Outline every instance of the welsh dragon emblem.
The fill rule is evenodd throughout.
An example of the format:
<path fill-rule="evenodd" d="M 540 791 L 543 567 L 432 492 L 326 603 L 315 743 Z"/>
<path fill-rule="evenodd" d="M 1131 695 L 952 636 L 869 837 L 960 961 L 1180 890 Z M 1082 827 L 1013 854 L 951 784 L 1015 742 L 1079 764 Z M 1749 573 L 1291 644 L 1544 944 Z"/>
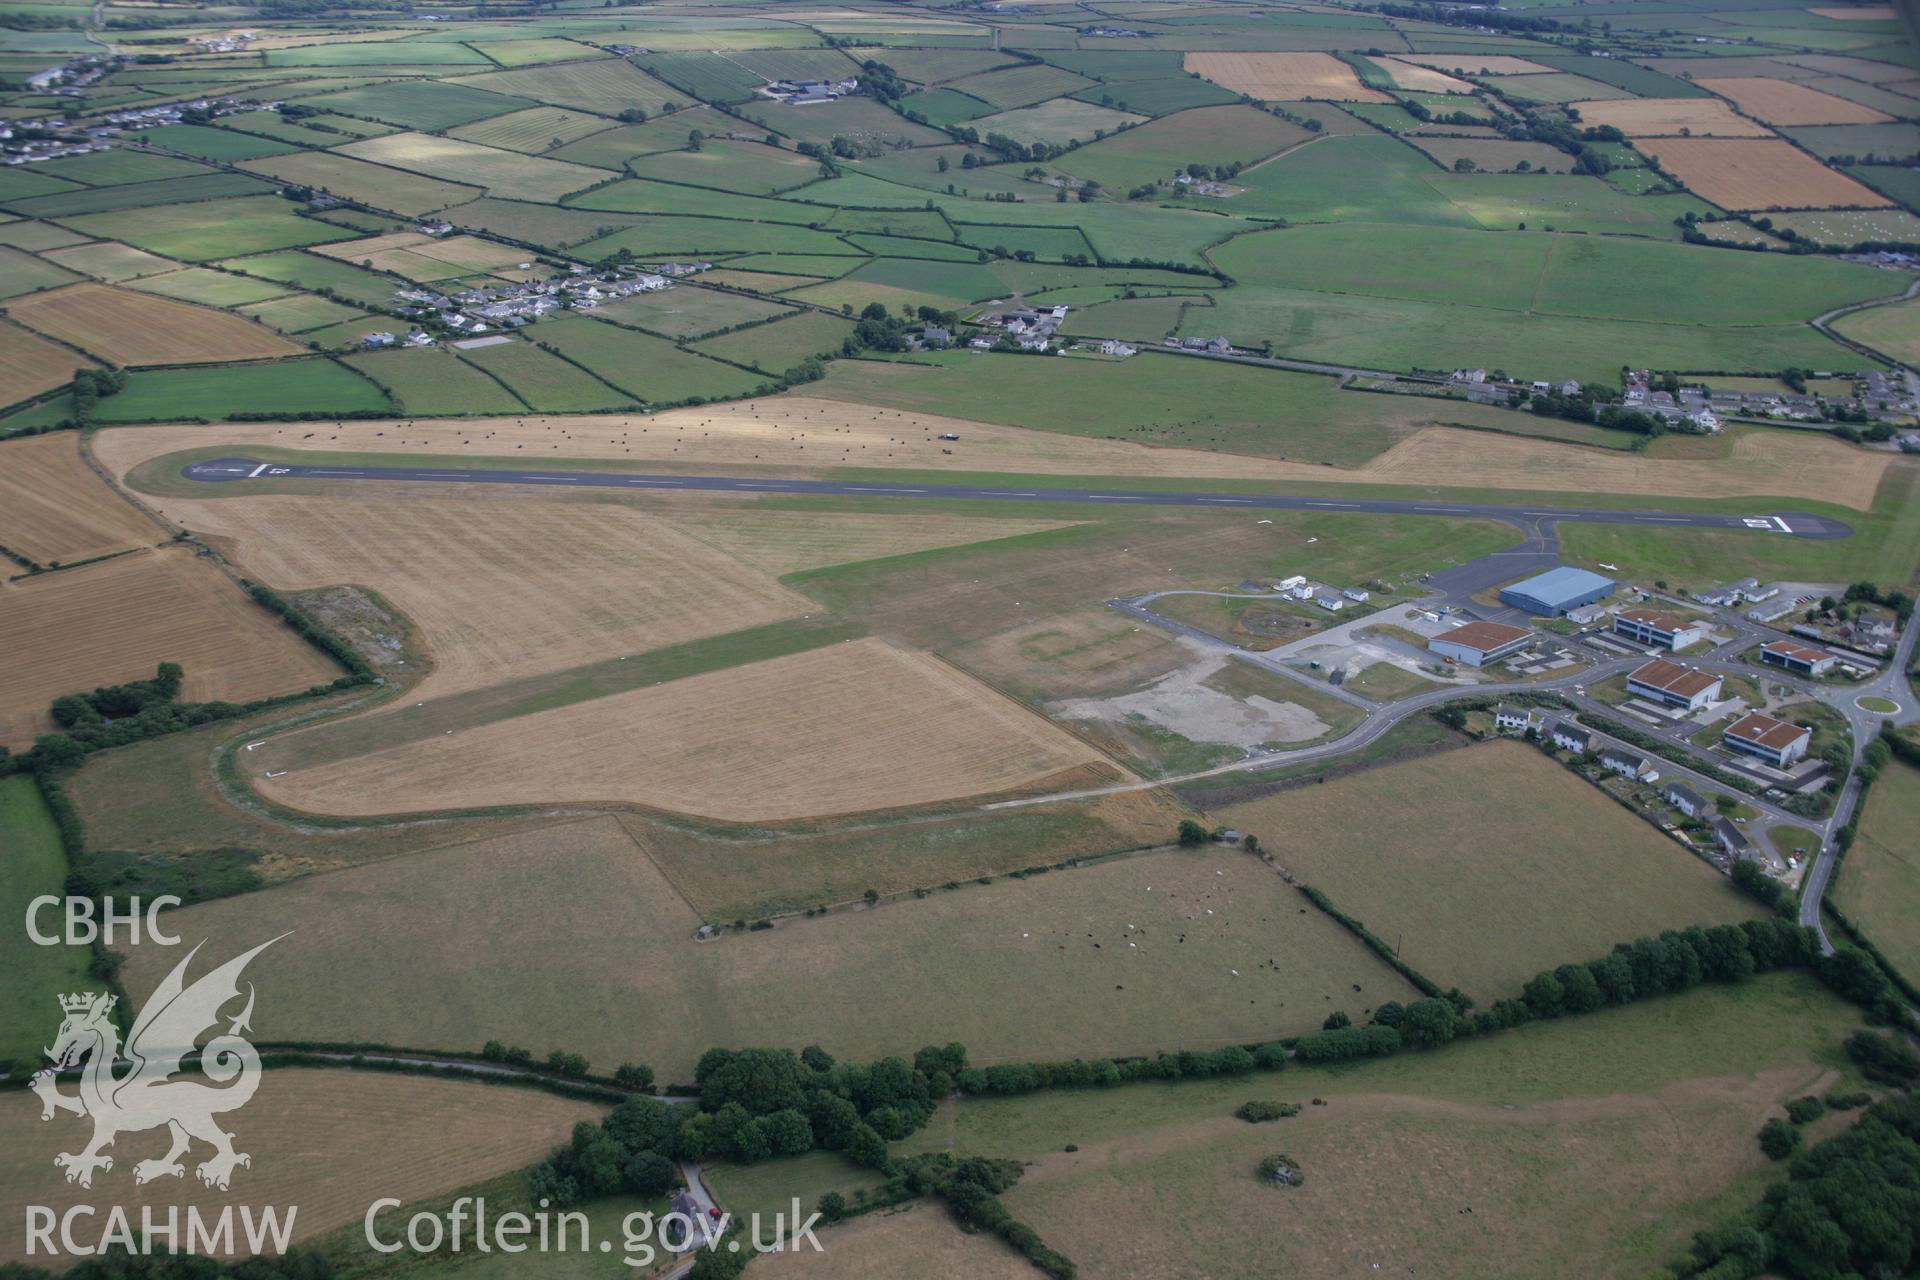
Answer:
<path fill-rule="evenodd" d="M 105 1153 L 120 1134 L 166 1127 L 172 1146 L 161 1158 L 139 1160 L 133 1167 L 135 1184 L 184 1175 L 182 1160 L 196 1139 L 213 1147 L 213 1156 L 195 1167 L 199 1180 L 211 1188 L 228 1189 L 234 1169 L 252 1163 L 214 1119 L 247 1104 L 258 1087 L 262 1064 L 257 1050 L 241 1033 L 249 1030 L 255 995 L 248 983 L 245 1007 L 200 1050 L 200 1073 L 213 1084 L 175 1078 L 202 1033 L 218 1026 L 221 1008 L 240 996 L 239 978 L 246 966 L 278 937 L 248 951 L 187 985 L 184 974 L 200 947 L 196 946 L 155 989 L 133 1025 L 121 1060 L 119 1030 L 110 1016 L 117 997 L 100 992 L 60 996 L 64 1018 L 55 1044 L 46 1051 L 52 1065 L 33 1076 L 31 1086 L 42 1102 L 44 1121 L 63 1111 L 94 1120 L 93 1138 L 80 1153 L 60 1153 L 54 1160 L 69 1181 L 90 1188 L 95 1169 L 112 1171 L 113 1157 Z M 83 1064 L 77 1096 L 58 1092 L 57 1074 Z"/>

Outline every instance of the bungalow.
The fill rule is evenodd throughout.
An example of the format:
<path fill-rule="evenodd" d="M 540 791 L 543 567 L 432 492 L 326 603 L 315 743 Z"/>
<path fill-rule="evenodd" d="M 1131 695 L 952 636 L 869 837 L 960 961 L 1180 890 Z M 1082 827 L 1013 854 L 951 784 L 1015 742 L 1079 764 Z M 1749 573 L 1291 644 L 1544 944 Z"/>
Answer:
<path fill-rule="evenodd" d="M 1323 593 L 1315 596 L 1315 603 L 1321 608 L 1329 612 L 1337 612 L 1343 610 L 1346 606 L 1346 601 L 1338 596 Z"/>
<path fill-rule="evenodd" d="M 1555 747 L 1585 755 L 1593 746 L 1593 735 L 1588 731 L 1564 719 L 1555 721 L 1548 731 L 1548 737 Z"/>
<path fill-rule="evenodd" d="M 1738 859 L 1755 857 L 1753 845 L 1744 832 L 1728 818 L 1720 817 L 1712 825 L 1713 835 L 1716 843 L 1729 858 Z"/>
<path fill-rule="evenodd" d="M 1807 728 L 1786 723 L 1759 712 L 1749 712 L 1723 732 L 1723 744 L 1732 750 L 1765 760 L 1779 768 L 1784 768 L 1806 755 L 1812 732 Z"/>
<path fill-rule="evenodd" d="M 1651 771 L 1651 765 L 1646 758 L 1618 747 L 1608 746 L 1600 751 L 1598 758 L 1602 767 L 1637 780 L 1646 777 Z"/>
<path fill-rule="evenodd" d="M 1759 650 L 1759 659 L 1762 664 L 1774 665 L 1801 675 L 1817 677 L 1826 674 L 1838 661 L 1837 655 L 1822 649 L 1802 645 L 1785 640 L 1764 643 Z"/>
<path fill-rule="evenodd" d="M 1364 589 L 1356 588 L 1347 588 L 1342 591 L 1342 595 L 1347 599 L 1359 603 L 1366 603 L 1370 598 L 1370 593 Z"/>
<path fill-rule="evenodd" d="M 1540 723 L 1540 713 L 1531 708 L 1519 707 L 1502 704 L 1495 709 L 1494 722 L 1496 730 L 1500 732 L 1524 732 L 1538 727 Z"/>
<path fill-rule="evenodd" d="M 1709 803 L 1701 796 L 1683 783 L 1676 781 L 1668 784 L 1661 792 L 1661 796 L 1664 801 L 1690 818 L 1696 818 L 1709 809 Z"/>
<path fill-rule="evenodd" d="M 1631 672 L 1627 678 L 1628 691 L 1659 703 L 1692 711 L 1719 699 L 1724 680 L 1720 676 L 1663 659 L 1653 659 Z"/>
<path fill-rule="evenodd" d="M 1684 619 L 1647 609 L 1626 609 L 1614 616 L 1613 633 L 1643 644 L 1654 645 L 1676 651 L 1687 648 L 1708 638 L 1709 630 L 1706 621 Z"/>

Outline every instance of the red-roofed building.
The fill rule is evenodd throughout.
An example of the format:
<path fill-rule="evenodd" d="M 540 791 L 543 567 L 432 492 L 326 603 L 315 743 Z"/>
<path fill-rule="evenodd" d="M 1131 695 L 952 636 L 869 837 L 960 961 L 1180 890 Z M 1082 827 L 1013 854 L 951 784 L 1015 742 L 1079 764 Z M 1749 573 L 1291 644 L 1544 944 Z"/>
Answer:
<path fill-rule="evenodd" d="M 1778 640 L 1763 644 L 1759 651 L 1759 660 L 1764 664 L 1777 666 L 1797 674 L 1816 677 L 1827 673 L 1838 661 L 1838 656 L 1824 649 L 1804 645 L 1788 640 Z"/>
<path fill-rule="evenodd" d="M 1663 704 L 1694 710 L 1719 699 L 1723 683 L 1721 676 L 1663 659 L 1652 659 L 1628 675 L 1627 684 L 1630 692 Z"/>
<path fill-rule="evenodd" d="M 1709 635 L 1708 624 L 1702 620 L 1685 619 L 1651 610 L 1635 608 L 1621 611 L 1615 615 L 1612 631 L 1616 634 L 1643 644 L 1655 645 L 1672 650 L 1682 650 L 1707 639 Z"/>
<path fill-rule="evenodd" d="M 1724 731 L 1723 743 L 1730 749 L 1762 759 L 1782 769 L 1806 755 L 1812 732 L 1806 728 L 1786 723 L 1759 712 L 1750 712 Z"/>

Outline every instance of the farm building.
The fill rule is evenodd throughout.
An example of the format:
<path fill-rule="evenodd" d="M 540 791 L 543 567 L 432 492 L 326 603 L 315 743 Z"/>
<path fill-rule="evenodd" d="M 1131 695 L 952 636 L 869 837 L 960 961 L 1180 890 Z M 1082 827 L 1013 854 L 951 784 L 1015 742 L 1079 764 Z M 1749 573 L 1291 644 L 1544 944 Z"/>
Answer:
<path fill-rule="evenodd" d="M 1616 613 L 1612 628 L 1613 633 L 1642 644 L 1654 645 L 1676 651 L 1687 648 L 1708 638 L 1709 632 L 1706 622 L 1681 618 L 1647 609 L 1628 609 Z"/>
<path fill-rule="evenodd" d="M 1427 647 L 1433 653 L 1472 667 L 1480 667 L 1510 654 L 1523 647 L 1533 635 L 1530 629 L 1482 621 L 1475 621 L 1431 637 Z"/>
<path fill-rule="evenodd" d="M 1759 712 L 1750 712 L 1726 729 L 1722 741 L 1728 748 L 1766 761 L 1781 769 L 1806 755 L 1812 732 L 1806 728 L 1786 723 Z"/>
<path fill-rule="evenodd" d="M 1501 589 L 1499 596 L 1502 602 L 1536 615 L 1557 616 L 1577 607 L 1595 602 L 1611 594 L 1617 585 L 1614 581 L 1589 571 L 1566 566 L 1561 566 Z"/>
<path fill-rule="evenodd" d="M 1661 792 L 1662 800 L 1690 818 L 1697 818 L 1709 808 L 1708 802 L 1696 792 L 1684 784 L 1676 781 L 1668 784 Z"/>
<path fill-rule="evenodd" d="M 1825 675 L 1838 661 L 1838 656 L 1825 650 L 1785 640 L 1764 643 L 1759 650 L 1759 660 L 1764 664 L 1777 666 L 1797 674 L 1815 676 Z"/>
<path fill-rule="evenodd" d="M 1627 687 L 1630 692 L 1660 703 L 1693 711 L 1719 698 L 1723 682 L 1720 676 L 1662 659 L 1653 659 L 1635 670 L 1627 677 Z"/>

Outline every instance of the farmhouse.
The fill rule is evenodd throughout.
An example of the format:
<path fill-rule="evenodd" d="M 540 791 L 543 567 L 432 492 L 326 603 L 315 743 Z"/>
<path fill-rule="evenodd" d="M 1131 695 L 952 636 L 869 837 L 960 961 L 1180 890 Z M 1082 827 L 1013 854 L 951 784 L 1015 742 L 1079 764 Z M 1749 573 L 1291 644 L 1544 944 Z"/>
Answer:
<path fill-rule="evenodd" d="M 1555 747 L 1585 755 L 1593 746 L 1593 737 L 1590 732 L 1566 720 L 1558 720 L 1553 723 L 1548 732 L 1548 737 Z"/>
<path fill-rule="evenodd" d="M 1617 585 L 1614 581 L 1592 572 L 1567 566 L 1561 566 L 1501 589 L 1498 596 L 1502 602 L 1539 616 L 1557 616 L 1610 595 Z"/>
<path fill-rule="evenodd" d="M 1806 728 L 1786 723 L 1759 712 L 1749 712 L 1724 731 L 1723 742 L 1728 748 L 1766 761 L 1781 769 L 1806 755 L 1812 732 Z"/>
<path fill-rule="evenodd" d="M 1428 642 L 1429 651 L 1454 661 L 1478 668 L 1508 655 L 1523 647 L 1533 635 L 1529 629 L 1482 621 L 1475 621 L 1431 637 Z"/>
<path fill-rule="evenodd" d="M 1687 648 L 1708 638 L 1708 627 L 1704 621 L 1689 620 L 1647 609 L 1628 609 L 1616 613 L 1612 629 L 1614 634 L 1644 644 L 1657 646 L 1676 651 Z"/>
<path fill-rule="evenodd" d="M 1540 720 L 1539 713 L 1534 709 L 1503 704 L 1496 708 L 1494 715 L 1495 729 L 1501 732 L 1524 732 L 1538 727 Z"/>
<path fill-rule="evenodd" d="M 1645 758 L 1622 748 L 1607 746 L 1600 751 L 1598 759 L 1602 767 L 1635 779 L 1647 778 L 1652 772 L 1650 762 Z"/>
<path fill-rule="evenodd" d="M 1708 802 L 1701 796 L 1683 783 L 1676 781 L 1670 783 L 1662 789 L 1661 796 L 1664 801 L 1690 818 L 1697 818 L 1709 808 Z"/>
<path fill-rule="evenodd" d="M 1825 675 L 1838 661 L 1838 656 L 1826 650 L 1798 644 L 1786 639 L 1763 644 L 1759 650 L 1759 660 L 1764 664 L 1777 666 L 1797 674 L 1812 676 Z"/>
<path fill-rule="evenodd" d="M 1729 858 L 1738 859 L 1755 857 L 1753 845 L 1743 831 L 1729 819 L 1722 817 L 1713 822 L 1713 833 L 1715 842 Z"/>
<path fill-rule="evenodd" d="M 1627 679 L 1627 686 L 1630 692 L 1663 704 L 1682 708 L 1691 711 L 1719 699 L 1723 683 L 1720 676 L 1663 659 L 1653 659 L 1630 673 Z"/>

